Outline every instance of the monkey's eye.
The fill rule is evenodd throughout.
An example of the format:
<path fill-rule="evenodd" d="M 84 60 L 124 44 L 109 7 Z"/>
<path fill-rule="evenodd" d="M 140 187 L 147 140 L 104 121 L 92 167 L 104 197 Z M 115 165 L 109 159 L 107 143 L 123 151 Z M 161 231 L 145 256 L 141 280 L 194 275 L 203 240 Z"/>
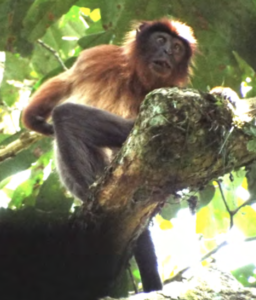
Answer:
<path fill-rule="evenodd" d="M 179 53 L 182 51 L 182 48 L 180 44 L 176 43 L 175 43 L 173 47 L 174 52 L 178 54 Z"/>
<path fill-rule="evenodd" d="M 166 38 L 162 36 L 158 36 L 156 39 L 157 44 L 160 45 L 164 45 L 166 41 Z"/>

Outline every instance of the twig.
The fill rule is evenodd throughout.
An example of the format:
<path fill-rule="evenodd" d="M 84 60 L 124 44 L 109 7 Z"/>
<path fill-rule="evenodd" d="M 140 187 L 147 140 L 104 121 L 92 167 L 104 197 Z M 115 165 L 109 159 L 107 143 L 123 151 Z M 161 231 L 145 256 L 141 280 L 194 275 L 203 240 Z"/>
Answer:
<path fill-rule="evenodd" d="M 222 145 L 221 146 L 220 151 L 219 149 L 219 154 L 221 154 L 223 149 L 226 144 L 228 140 L 228 139 L 232 133 L 234 129 L 234 126 L 232 126 L 229 131 L 226 135 L 226 136 Z"/>
<path fill-rule="evenodd" d="M 217 180 L 217 181 L 220 191 L 223 201 L 227 211 L 228 211 L 230 218 L 230 230 L 233 227 L 234 223 L 233 216 L 234 218 L 234 212 L 230 210 L 230 209 L 225 198 L 225 197 L 222 187 L 220 180 Z"/>
<path fill-rule="evenodd" d="M 234 215 L 243 207 L 248 205 L 254 202 L 252 199 L 250 199 L 246 201 L 235 209 L 233 212 Z"/>
<path fill-rule="evenodd" d="M 138 291 L 136 283 L 133 275 L 131 270 L 131 266 L 129 264 L 128 270 L 131 282 L 132 282 L 133 287 L 135 294 L 138 294 Z"/>
<path fill-rule="evenodd" d="M 226 209 L 228 212 L 230 216 L 230 230 L 233 227 L 234 223 L 234 217 L 241 208 L 248 205 L 253 202 L 251 199 L 250 199 L 246 201 L 235 209 L 234 210 L 230 210 L 230 209 L 225 198 L 222 188 L 221 183 L 219 180 L 217 182 L 220 190 L 223 201 L 225 205 Z"/>
<path fill-rule="evenodd" d="M 223 247 L 229 244 L 227 243 L 229 242 L 225 241 L 218 246 L 203 256 L 199 261 L 200 262 L 204 261 L 205 260 L 211 256 L 216 253 Z M 176 280 L 181 278 L 183 273 L 184 273 L 192 267 L 190 266 L 188 266 L 180 271 L 174 276 L 171 278 L 164 281 L 164 284 L 170 283 L 171 282 L 176 281 Z M 254 241 L 256 240 L 256 236 L 252 237 L 250 237 L 245 239 L 243 242 L 247 242 Z"/>
<path fill-rule="evenodd" d="M 57 60 L 65 71 L 69 69 L 67 68 L 57 52 L 58 51 L 56 51 L 48 45 L 46 44 L 41 40 L 37 40 L 37 41 L 41 46 L 45 48 L 54 55 Z"/>

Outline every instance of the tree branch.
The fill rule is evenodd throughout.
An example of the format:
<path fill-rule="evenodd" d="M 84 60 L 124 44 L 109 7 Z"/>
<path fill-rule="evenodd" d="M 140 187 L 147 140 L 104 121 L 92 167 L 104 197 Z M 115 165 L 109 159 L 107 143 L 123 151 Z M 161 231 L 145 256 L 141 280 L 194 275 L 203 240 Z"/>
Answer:
<path fill-rule="evenodd" d="M 43 136 L 31 131 L 26 131 L 20 135 L 19 139 L 16 140 L 7 145 L 3 148 L 0 149 L 0 162 L 12 157 L 16 155 L 17 155 L 17 153 L 21 151 L 38 141 L 43 138 Z"/>
<path fill-rule="evenodd" d="M 58 51 L 56 51 L 48 45 L 46 44 L 41 40 L 37 40 L 38 44 L 39 44 L 53 54 L 56 59 L 60 64 L 65 72 L 67 70 L 69 69 L 67 68 L 57 52 Z"/>
<path fill-rule="evenodd" d="M 233 121 L 238 116 L 234 116 L 230 104 L 225 99 L 221 102 L 210 95 L 201 93 L 191 89 L 183 89 L 173 88 L 153 91 L 146 97 L 135 125 L 125 144 L 105 173 L 91 188 L 91 192 L 82 209 L 82 215 L 90 213 L 98 218 L 102 217 L 105 223 L 107 218 L 109 222 L 107 228 L 108 235 L 115 237 L 113 248 L 118 253 L 129 252 L 136 238 L 147 225 L 152 216 L 161 209 L 167 197 L 171 194 L 188 187 L 198 189 L 210 181 L 236 168 L 246 165 L 256 158 L 256 153 L 248 151 L 247 144 L 253 141 L 254 137 L 244 133 L 242 129 L 234 127 Z M 244 123 L 243 128 L 247 132 L 252 123 Z"/>

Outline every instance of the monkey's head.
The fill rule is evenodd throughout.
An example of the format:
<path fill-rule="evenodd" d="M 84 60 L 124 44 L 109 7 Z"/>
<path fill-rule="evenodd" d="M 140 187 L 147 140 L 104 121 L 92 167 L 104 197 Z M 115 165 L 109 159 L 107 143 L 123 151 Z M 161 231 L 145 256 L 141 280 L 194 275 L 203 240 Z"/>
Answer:
<path fill-rule="evenodd" d="M 190 27 L 180 22 L 163 19 L 164 20 L 149 22 L 143 22 L 137 27 L 135 40 L 133 44 L 132 49 L 135 66 L 140 78 L 145 78 L 145 80 L 151 81 L 151 86 L 154 81 L 156 86 L 153 87 L 181 86 L 185 85 L 188 81 L 192 59 L 196 49 L 196 40 Z M 143 75 L 141 74 L 141 70 L 143 70 Z"/>

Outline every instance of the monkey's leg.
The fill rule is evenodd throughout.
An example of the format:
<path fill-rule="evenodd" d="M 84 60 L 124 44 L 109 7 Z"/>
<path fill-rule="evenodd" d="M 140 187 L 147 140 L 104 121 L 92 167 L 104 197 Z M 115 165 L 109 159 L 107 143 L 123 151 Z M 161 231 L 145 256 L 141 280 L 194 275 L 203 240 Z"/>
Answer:
<path fill-rule="evenodd" d="M 59 106 L 53 112 L 53 120 L 57 149 L 57 159 L 58 167 L 62 180 L 68 189 L 76 196 L 81 199 L 85 199 L 89 185 L 94 182 L 96 176 L 102 172 L 106 164 L 104 153 L 100 147 L 121 147 L 123 143 L 126 139 L 134 123 L 133 121 L 123 119 L 117 116 L 101 110 L 76 104 L 67 103 Z M 138 238 L 135 256 L 140 271 L 144 289 L 146 291 L 160 290 L 162 286 L 157 267 L 157 261 L 153 245 L 149 231 L 147 230 Z"/>
<path fill-rule="evenodd" d="M 111 148 L 116 147 L 120 148 L 127 137 L 134 123 L 132 120 L 127 120 L 102 110 L 82 105 L 68 103 L 56 107 L 53 112 L 53 123 L 56 142 L 56 152 L 57 166 L 60 177 L 64 184 L 72 194 L 83 200 L 85 199 L 89 185 L 95 181 L 97 175 L 101 174 L 107 162 L 107 158 L 102 148 L 107 147 Z"/>
<path fill-rule="evenodd" d="M 161 290 L 162 288 L 162 283 L 158 272 L 157 259 L 153 242 L 152 241 L 149 229 L 147 228 L 140 236 L 137 241 L 134 253 L 135 258 L 140 271 L 141 278 L 143 286 L 143 290 L 146 292 Z"/>

